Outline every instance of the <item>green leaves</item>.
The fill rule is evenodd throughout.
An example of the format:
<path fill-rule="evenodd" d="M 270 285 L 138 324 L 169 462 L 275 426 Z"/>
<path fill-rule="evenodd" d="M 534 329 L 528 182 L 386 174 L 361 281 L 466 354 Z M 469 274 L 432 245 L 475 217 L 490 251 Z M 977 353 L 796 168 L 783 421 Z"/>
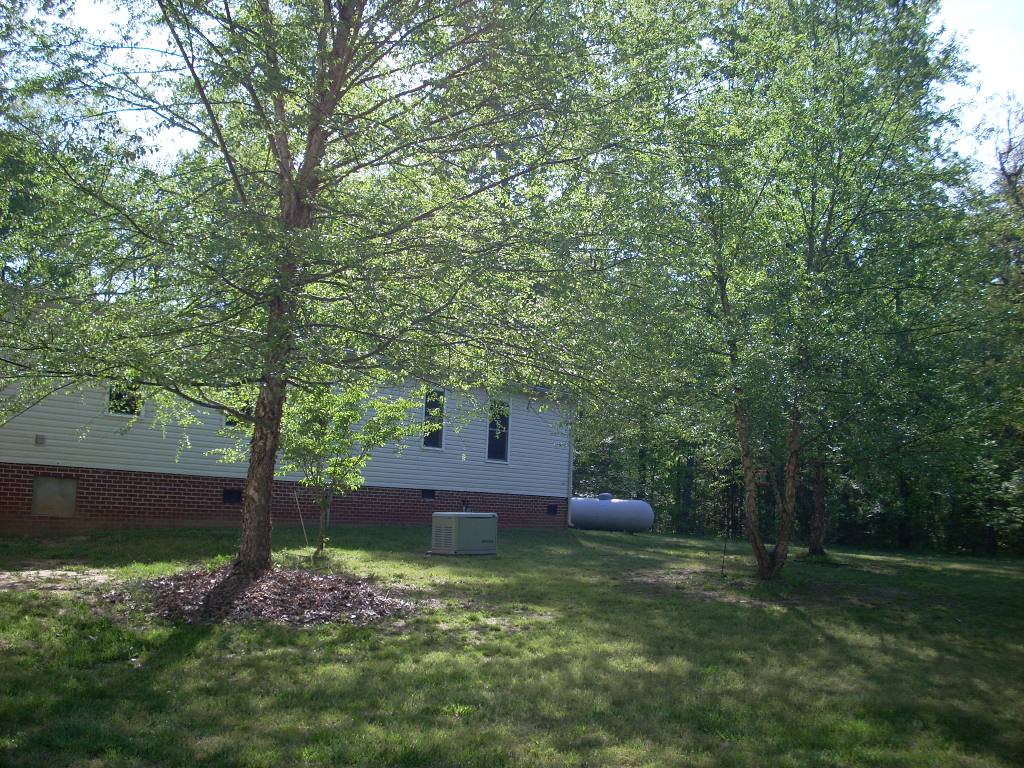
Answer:
<path fill-rule="evenodd" d="M 331 387 L 301 388 L 293 389 L 286 404 L 281 436 L 282 461 L 278 465 L 278 473 L 299 472 L 303 473 L 303 483 L 323 492 L 342 493 L 358 489 L 363 483 L 362 470 L 371 458 L 371 451 L 423 432 L 423 426 L 415 417 L 415 409 L 422 404 L 422 399 L 378 392 L 369 383 L 340 389 Z"/>
<path fill-rule="evenodd" d="M 558 323 L 580 256 L 564 246 L 564 201 L 581 163 L 607 140 L 607 127 L 599 124 L 598 70 L 587 56 L 587 18 L 570 3 L 525 9 L 505 3 L 365 3 L 207 4 L 166 0 L 158 11 L 125 3 L 124 35 L 82 42 L 90 35 L 55 22 L 32 32 L 49 35 L 55 46 L 34 49 L 32 67 L 15 73 L 45 109 L 20 104 L 18 136 L 40 160 L 33 182 L 47 196 L 10 246 L 24 278 L 9 296 L 12 365 L 35 375 L 88 379 L 132 377 L 218 408 L 215 393 L 252 385 L 271 372 L 298 384 L 351 381 L 352 372 L 374 367 L 467 383 L 517 379 L 523 384 L 552 378 L 566 347 Z M 51 342 L 44 350 L 31 342 L 45 326 Z M 49 289 L 56 274 L 66 275 L 59 291 Z"/>
<path fill-rule="evenodd" d="M 678 11 L 662 6 L 636 38 L 615 38 L 625 81 L 657 84 L 631 92 L 618 119 L 628 126 L 629 143 L 614 147 L 608 173 L 593 175 L 595 212 L 628 268 L 609 273 L 600 290 L 601 318 L 613 326 L 599 338 L 607 353 L 598 370 L 616 393 L 612 407 L 599 395 L 583 406 L 579 447 L 584 461 L 635 479 L 618 484 L 630 493 L 638 484 L 672 497 L 680 442 L 709 469 L 707 484 L 727 487 L 736 474 L 733 413 L 738 390 L 749 416 L 751 450 L 758 468 L 782 465 L 795 417 L 803 436 L 797 450 L 850 468 L 850 484 L 870 482 L 876 497 L 890 502 L 897 456 L 906 454 L 915 474 L 935 475 L 911 445 L 925 446 L 943 423 L 986 411 L 985 397 L 968 384 L 984 318 L 982 290 L 994 265 L 975 239 L 979 199 L 962 162 L 948 152 L 942 135 L 953 118 L 939 108 L 932 95 L 941 83 L 960 76 L 955 50 L 929 31 L 934 2 L 893 4 L 867 2 L 712 4 L 685 10 L 689 24 L 675 26 L 667 20 Z M 705 496 L 708 514 L 717 515 L 718 496 Z M 652 457 L 642 471 L 639 453 Z"/>

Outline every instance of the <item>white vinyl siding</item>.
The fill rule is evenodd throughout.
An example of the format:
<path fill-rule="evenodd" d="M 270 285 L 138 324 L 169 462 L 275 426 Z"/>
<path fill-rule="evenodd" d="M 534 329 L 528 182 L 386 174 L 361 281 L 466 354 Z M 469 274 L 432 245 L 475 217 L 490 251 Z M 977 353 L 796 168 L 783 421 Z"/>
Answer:
<path fill-rule="evenodd" d="M 182 444 L 183 429 L 169 425 L 165 432 L 153 425 L 151 404 L 144 403 L 141 416 L 135 420 L 123 414 L 108 412 L 108 388 L 94 388 L 71 394 L 59 394 L 51 396 L 0 426 L 0 461 L 210 476 L 245 477 L 245 466 L 221 462 L 208 451 L 229 446 L 231 442 L 216 434 L 223 424 L 221 413 L 201 413 L 201 423 L 187 428 L 188 444 Z M 35 435 L 42 435 L 45 445 L 35 445 Z"/>
<path fill-rule="evenodd" d="M 487 399 L 481 396 L 482 407 L 460 426 L 459 396 L 449 393 L 447 399 L 444 450 L 421 448 L 418 439 L 406 443 L 403 450 L 390 446 L 376 452 L 364 472 L 366 484 L 408 488 L 425 488 L 564 497 L 569 495 L 569 439 L 561 425 L 558 409 L 548 401 L 536 401 L 519 394 L 509 397 L 510 441 L 507 461 L 488 461 L 487 456 Z"/>
<path fill-rule="evenodd" d="M 216 434 L 225 421 L 220 413 L 201 413 L 201 423 L 187 428 L 188 444 L 183 444 L 181 427 L 153 428 L 151 406 L 145 404 L 140 418 L 131 423 L 124 415 L 107 413 L 107 390 L 104 386 L 70 395 L 55 394 L 0 426 L 0 462 L 100 468 L 205 476 L 245 477 L 246 465 L 223 463 L 210 451 L 228 446 L 230 442 Z M 424 448 L 420 437 L 410 438 L 400 447 L 390 446 L 377 450 L 364 472 L 366 485 L 421 489 L 454 490 L 548 496 L 568 496 L 570 444 L 555 406 L 517 394 L 509 398 L 512 429 L 515 433 L 506 462 L 487 461 L 487 408 L 469 414 L 469 399 L 449 393 L 446 399 L 446 418 L 443 450 Z"/>

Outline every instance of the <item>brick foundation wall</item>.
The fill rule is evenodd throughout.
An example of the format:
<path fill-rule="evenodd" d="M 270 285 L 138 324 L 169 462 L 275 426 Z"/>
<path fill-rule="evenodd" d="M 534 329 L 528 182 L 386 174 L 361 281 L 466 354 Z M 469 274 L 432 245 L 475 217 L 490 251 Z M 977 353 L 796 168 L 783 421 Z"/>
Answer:
<path fill-rule="evenodd" d="M 0 463 L 0 534 L 57 534 L 130 527 L 164 527 L 231 526 L 239 524 L 241 504 L 223 502 L 224 489 L 242 489 L 243 479 L 24 464 Z M 500 527 L 560 529 L 567 527 L 567 498 L 556 497 L 436 490 L 434 499 L 423 499 L 421 490 L 379 487 L 365 487 L 332 503 L 331 525 L 429 525 L 434 511 L 461 511 L 465 505 L 480 512 L 497 512 Z M 74 517 L 32 516 L 33 479 L 37 476 L 73 478 L 78 482 Z M 275 526 L 299 525 L 299 508 L 307 526 L 316 524 L 318 509 L 312 491 L 293 481 L 275 481 L 272 510 Z"/>

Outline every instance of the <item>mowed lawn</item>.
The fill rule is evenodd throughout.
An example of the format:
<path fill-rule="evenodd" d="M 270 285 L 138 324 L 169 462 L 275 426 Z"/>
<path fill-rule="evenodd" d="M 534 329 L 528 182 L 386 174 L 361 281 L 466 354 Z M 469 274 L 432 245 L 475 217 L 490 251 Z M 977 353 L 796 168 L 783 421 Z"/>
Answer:
<path fill-rule="evenodd" d="M 270 625 L 177 626 L 105 604 L 90 581 L 103 576 L 130 583 L 196 564 L 226 563 L 236 543 L 234 530 L 130 532 L 51 540 L 0 539 L 0 571 L 63 566 L 83 571 L 82 588 L 0 590 L 0 766 L 923 766 L 1024 766 L 1024 562 L 840 552 L 823 563 L 795 557 L 778 586 L 753 582 L 747 547 L 732 541 L 723 579 L 721 542 L 648 535 L 501 532 L 498 558 L 427 557 L 428 529 L 335 529 L 331 568 L 367 576 L 419 602 L 417 615 L 371 627 L 335 625 L 308 630 Z M 277 531 L 278 563 L 303 563 L 301 533 Z"/>

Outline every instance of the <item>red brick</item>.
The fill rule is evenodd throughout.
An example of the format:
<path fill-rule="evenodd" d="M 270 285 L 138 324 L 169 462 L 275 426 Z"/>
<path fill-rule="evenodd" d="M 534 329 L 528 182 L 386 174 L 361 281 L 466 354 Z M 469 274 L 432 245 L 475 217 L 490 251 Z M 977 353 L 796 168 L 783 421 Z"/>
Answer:
<path fill-rule="evenodd" d="M 0 463 L 0 533 L 19 534 L 78 532 L 90 529 L 163 526 L 238 525 L 241 505 L 221 503 L 223 488 L 241 488 L 245 482 L 240 478 L 194 476 L 113 470 Z M 567 527 L 567 502 L 566 498 L 475 492 L 437 490 L 434 500 L 423 500 L 419 489 L 366 487 L 334 501 L 331 513 L 331 524 L 429 525 L 432 512 L 461 510 L 464 502 L 475 511 L 496 512 L 500 526 L 554 529 Z M 31 516 L 33 477 L 54 476 L 78 479 L 77 509 L 75 518 L 47 518 Z M 276 526 L 299 525 L 296 501 L 307 524 L 315 523 L 319 513 L 312 491 L 292 481 L 274 481 L 272 511 Z M 556 505 L 557 515 L 547 514 L 548 505 Z"/>

